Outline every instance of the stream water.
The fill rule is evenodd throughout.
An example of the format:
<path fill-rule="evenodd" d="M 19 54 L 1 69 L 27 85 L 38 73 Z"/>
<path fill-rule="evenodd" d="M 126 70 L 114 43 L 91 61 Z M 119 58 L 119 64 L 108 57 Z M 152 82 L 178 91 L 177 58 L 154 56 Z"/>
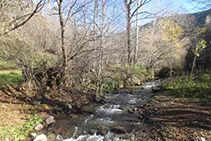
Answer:
<path fill-rule="evenodd" d="M 128 109 L 134 108 L 135 106 L 143 104 L 149 99 L 152 94 L 151 88 L 160 85 L 161 81 L 160 80 L 152 82 L 147 82 L 140 86 L 131 87 L 131 88 L 107 94 L 106 99 L 107 103 L 103 105 L 101 104 L 92 104 L 84 108 L 81 113 L 74 118 L 66 117 L 60 117 L 57 121 L 54 128 L 57 128 L 57 130 L 62 130 L 60 135 L 57 136 L 57 141 L 111 141 L 128 140 L 128 139 L 122 139 L 123 136 L 130 134 L 131 138 L 129 140 L 133 140 L 132 136 L 134 127 L 129 124 L 125 121 L 129 121 L 131 119 L 135 119 L 136 115 L 128 113 Z M 112 128 L 117 127 L 115 126 L 127 127 L 128 130 L 132 132 L 129 133 L 119 134 L 112 132 Z M 47 136 L 52 131 L 49 128 L 46 132 Z M 146 125 L 142 124 L 141 128 L 146 128 Z"/>

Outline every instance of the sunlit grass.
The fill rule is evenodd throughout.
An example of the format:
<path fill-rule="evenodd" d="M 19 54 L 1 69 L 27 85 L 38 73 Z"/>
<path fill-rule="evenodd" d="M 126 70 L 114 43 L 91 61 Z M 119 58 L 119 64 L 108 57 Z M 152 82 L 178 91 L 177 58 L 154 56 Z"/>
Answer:
<path fill-rule="evenodd" d="M 211 75 L 209 74 L 202 74 L 204 75 L 192 77 L 186 76 L 171 80 L 169 82 L 164 85 L 165 90 L 166 89 L 170 91 L 168 92 L 176 97 L 179 97 L 196 99 L 200 99 L 203 103 L 210 104 L 211 104 Z"/>
<path fill-rule="evenodd" d="M 22 77 L 22 72 L 21 71 L 18 71 L 14 72 L 7 72 L 0 74 L 0 85 L 9 84 L 13 85 L 14 84 L 20 84 L 24 82 L 25 80 L 23 76 Z"/>

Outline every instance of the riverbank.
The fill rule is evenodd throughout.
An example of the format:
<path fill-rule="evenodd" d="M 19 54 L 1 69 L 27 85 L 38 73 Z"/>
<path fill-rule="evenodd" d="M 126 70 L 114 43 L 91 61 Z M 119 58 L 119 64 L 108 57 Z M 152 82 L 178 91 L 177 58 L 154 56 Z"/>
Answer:
<path fill-rule="evenodd" d="M 6 84 L 0 87 L 0 140 L 4 141 L 8 139 L 9 141 L 18 140 L 23 140 L 27 141 L 34 137 L 28 137 L 29 133 L 31 133 L 40 122 L 44 127 L 49 126 L 46 123 L 46 119 L 51 116 L 56 117 L 69 114 L 68 112 L 74 113 L 85 105 L 95 101 L 95 96 L 92 94 L 86 94 L 82 92 L 67 94 L 66 92 L 62 92 L 56 93 L 50 90 L 45 100 L 41 99 L 34 99 L 35 93 L 31 93 L 26 96 L 25 92 L 24 84 L 20 85 L 12 85 Z"/>
<path fill-rule="evenodd" d="M 151 141 L 158 140 L 194 140 L 209 141 L 211 138 L 211 108 L 208 106 L 202 105 L 200 101 L 196 99 L 195 100 L 187 98 L 175 98 L 169 95 L 168 96 L 168 92 L 160 93 L 150 93 L 149 97 L 148 102 L 141 105 L 137 105 L 134 109 L 128 109 L 128 113 L 134 114 L 133 118 L 126 118 L 124 122 L 128 125 L 129 128 L 128 133 L 132 132 L 132 134 L 128 134 L 128 136 L 123 136 L 123 138 L 131 138 L 138 140 L 147 140 Z M 48 102 L 42 101 L 41 102 L 35 100 L 26 102 L 20 97 L 24 95 L 19 88 L 18 90 L 18 86 L 5 85 L 0 88 L 0 112 L 1 116 L 0 125 L 1 125 L 0 132 L 0 140 L 4 140 L 8 139 L 11 140 L 18 139 L 22 138 L 16 135 L 23 135 L 27 136 L 30 130 L 34 129 L 35 126 L 40 119 L 44 120 L 40 123 L 46 127 L 46 118 L 53 115 L 56 119 L 62 115 L 66 115 L 69 113 L 64 113 L 65 109 L 60 107 L 54 104 L 60 102 L 65 103 L 66 99 L 76 102 L 69 107 L 69 108 L 73 110 L 78 107 L 74 106 L 82 106 L 88 104 L 94 100 L 94 97 L 92 95 L 78 94 L 80 93 L 71 94 L 71 97 L 67 97 L 68 95 L 64 93 L 54 94 L 54 98 L 50 95 L 46 96 L 52 100 L 51 103 L 45 104 Z M 62 134 L 62 126 L 58 126 L 58 129 L 53 130 L 54 136 L 58 133 L 58 134 Z M 75 114 L 71 114 L 71 116 L 76 116 L 78 119 L 77 113 Z M 25 140 L 32 139 L 33 137 L 25 138 Z M 135 94 L 140 92 L 133 91 L 134 95 Z M 118 130 L 123 128 L 119 126 Z M 59 132 L 61 127 L 61 133 Z M 114 129 L 116 130 L 117 125 Z M 73 132 L 70 133 L 72 136 Z M 127 131 L 123 129 L 123 131 Z"/>
<path fill-rule="evenodd" d="M 141 130 L 137 131 L 136 136 L 136 140 L 157 140 L 168 141 L 173 140 L 202 141 L 207 141 L 211 140 L 211 107 L 203 105 L 200 101 L 196 99 L 184 98 L 176 98 L 168 94 L 168 91 L 163 93 L 158 93 L 151 98 L 147 104 L 143 105 L 139 105 L 139 111 L 143 111 L 143 114 L 140 114 L 138 118 L 143 120 L 144 122 L 148 124 L 148 130 Z"/>

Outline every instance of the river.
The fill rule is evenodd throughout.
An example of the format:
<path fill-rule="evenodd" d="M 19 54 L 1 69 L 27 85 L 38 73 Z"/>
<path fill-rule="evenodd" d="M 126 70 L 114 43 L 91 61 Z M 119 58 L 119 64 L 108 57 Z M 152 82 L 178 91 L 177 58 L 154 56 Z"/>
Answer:
<path fill-rule="evenodd" d="M 62 135 L 57 135 L 56 141 L 111 141 L 134 140 L 135 135 L 134 134 L 134 129 L 138 127 L 138 129 L 142 129 L 147 128 L 147 125 L 140 121 L 134 122 L 130 121 L 136 121 L 137 115 L 129 113 L 128 109 L 132 109 L 139 105 L 146 103 L 153 94 L 151 88 L 154 87 L 159 86 L 162 81 L 158 80 L 157 81 L 149 82 L 144 83 L 142 86 L 136 86 L 118 91 L 113 92 L 106 95 L 106 101 L 108 102 L 103 105 L 101 104 L 92 104 L 82 109 L 81 114 L 59 117 L 54 127 L 46 129 L 45 135 L 53 134 L 52 133 L 55 128 Z"/>

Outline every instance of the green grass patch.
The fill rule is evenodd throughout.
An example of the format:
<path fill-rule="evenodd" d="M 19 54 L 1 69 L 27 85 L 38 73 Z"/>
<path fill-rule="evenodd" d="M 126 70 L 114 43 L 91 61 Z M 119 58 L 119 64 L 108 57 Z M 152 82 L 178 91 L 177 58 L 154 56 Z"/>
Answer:
<path fill-rule="evenodd" d="M 0 85 L 9 84 L 13 85 L 14 84 L 20 84 L 24 82 L 25 80 L 23 76 L 22 78 L 22 72 L 21 71 L 19 72 L 12 72 L 0 74 Z"/>
<path fill-rule="evenodd" d="M 15 141 L 22 140 L 28 135 L 30 131 L 33 131 L 35 125 L 42 122 L 44 120 L 36 114 L 33 115 L 26 115 L 26 119 L 24 121 L 20 122 L 16 125 L 13 125 L 9 123 L 6 123 L 0 124 L 1 128 L 0 129 L 0 140 L 2 140 L 11 139 Z"/>
<path fill-rule="evenodd" d="M 200 99 L 203 103 L 207 104 L 211 104 L 211 75 L 209 74 L 204 74 L 200 76 L 191 77 L 187 76 L 185 76 L 175 79 L 171 80 L 163 86 L 166 90 L 169 90 L 170 94 L 171 94 L 176 97 L 190 98 L 195 99 Z"/>

